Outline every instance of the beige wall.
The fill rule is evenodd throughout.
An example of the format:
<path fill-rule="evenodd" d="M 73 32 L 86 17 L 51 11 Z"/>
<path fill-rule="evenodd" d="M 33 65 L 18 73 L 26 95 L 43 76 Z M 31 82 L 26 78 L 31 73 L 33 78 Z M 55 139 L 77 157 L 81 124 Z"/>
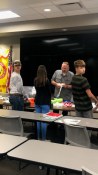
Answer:
<path fill-rule="evenodd" d="M 0 46 L 3 48 L 9 48 L 11 43 L 12 43 L 13 47 L 12 51 L 13 51 L 12 55 L 12 59 L 14 60 L 16 59 L 20 59 L 20 39 L 22 36 L 25 37 L 26 32 L 31 32 L 31 34 L 36 35 L 34 34 L 35 32 L 38 37 L 38 33 L 44 33 L 45 30 L 49 30 L 47 31 L 50 33 L 49 29 L 55 31 L 55 29 L 59 29 L 62 31 L 61 29 L 63 28 L 67 28 L 69 30 L 67 31 L 74 30 L 75 27 L 80 27 L 81 31 L 83 26 L 88 27 L 89 30 L 90 28 L 91 27 L 98 26 L 98 14 L 90 14 L 92 15 L 87 15 L 75 16 L 69 17 L 57 18 L 51 19 L 37 20 L 33 21 L 23 22 L 10 23 L 0 24 Z M 79 31 L 78 29 L 77 32 Z M 11 36 L 8 36 L 9 35 Z"/>
<path fill-rule="evenodd" d="M 1 37 L 0 40 L 0 47 L 4 49 L 9 49 L 11 44 L 12 44 L 12 58 L 13 62 L 15 59 L 19 59 L 20 61 L 20 37 L 18 36 L 14 36 L 12 37 Z"/>
<path fill-rule="evenodd" d="M 9 33 L 20 32 L 25 32 L 32 31 L 32 32 L 36 31 L 52 29 L 60 29 L 65 28 L 69 30 L 69 28 L 79 27 L 83 27 L 86 26 L 84 27 L 98 26 L 98 14 L 88 14 L 86 15 L 69 16 L 67 17 L 57 18 L 45 19 L 41 20 L 27 21 L 23 22 L 9 23 L 6 22 L 5 24 L 0 24 L 0 37 L 3 34 Z"/>

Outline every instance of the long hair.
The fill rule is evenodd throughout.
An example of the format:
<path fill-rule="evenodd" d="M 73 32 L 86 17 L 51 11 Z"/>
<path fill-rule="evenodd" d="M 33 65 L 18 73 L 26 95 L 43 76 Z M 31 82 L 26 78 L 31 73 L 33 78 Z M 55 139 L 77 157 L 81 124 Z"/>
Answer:
<path fill-rule="evenodd" d="M 47 73 L 46 69 L 44 65 L 40 65 L 38 68 L 37 73 L 37 77 L 35 78 L 36 82 L 36 87 L 38 87 L 45 86 L 47 79 Z"/>

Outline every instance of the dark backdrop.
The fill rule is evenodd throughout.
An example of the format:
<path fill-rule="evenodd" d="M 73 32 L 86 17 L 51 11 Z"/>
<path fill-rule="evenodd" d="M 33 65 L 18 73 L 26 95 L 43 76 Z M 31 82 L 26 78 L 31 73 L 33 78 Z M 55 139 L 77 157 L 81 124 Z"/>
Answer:
<path fill-rule="evenodd" d="M 79 59 L 83 59 L 86 63 L 86 73 L 83 75 L 88 78 L 89 84 L 90 82 L 92 92 L 97 96 L 98 94 L 98 33 L 92 33 L 88 34 L 80 34 L 56 36 L 35 37 L 29 38 L 21 38 L 20 41 L 20 59 L 22 63 L 22 68 L 21 73 L 23 80 L 24 86 L 33 86 L 34 84 L 34 78 L 36 77 L 37 69 L 39 65 L 45 65 L 47 70 L 47 74 L 50 81 L 55 70 L 60 69 L 61 67 L 62 62 L 66 61 L 69 62 L 70 68 L 71 71 L 75 73 L 75 70 L 73 64 L 75 60 Z M 51 84 L 51 88 L 53 92 L 53 87 Z"/>

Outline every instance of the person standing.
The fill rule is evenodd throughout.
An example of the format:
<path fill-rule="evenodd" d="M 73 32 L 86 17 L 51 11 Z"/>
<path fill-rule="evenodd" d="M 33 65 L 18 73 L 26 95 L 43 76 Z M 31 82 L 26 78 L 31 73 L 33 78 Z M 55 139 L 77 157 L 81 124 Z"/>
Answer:
<path fill-rule="evenodd" d="M 91 101 L 92 99 L 96 104 L 98 108 L 98 102 L 94 95 L 92 93 L 90 89 L 90 86 L 88 81 L 87 78 L 86 78 L 82 76 L 85 72 L 85 67 L 86 65 L 84 61 L 82 60 L 78 60 L 74 62 L 74 65 L 76 72 L 75 76 L 73 78 L 71 83 L 72 87 L 73 99 L 74 99 L 75 107 L 76 116 L 79 117 L 89 118 L 93 118 L 92 104 Z"/>
<path fill-rule="evenodd" d="M 42 113 L 44 114 L 49 112 L 51 103 L 51 94 L 50 85 L 49 81 L 47 77 L 47 73 L 46 69 L 44 65 L 40 65 L 38 68 L 37 72 L 37 76 L 34 80 L 35 90 L 36 88 L 35 104 L 35 109 L 37 113 Z M 40 134 L 40 130 L 42 134 L 42 140 L 45 140 L 46 138 L 46 136 L 47 124 L 42 122 L 37 122 L 37 136 L 39 141 L 41 139 Z"/>
<path fill-rule="evenodd" d="M 71 82 L 74 75 L 74 73 L 70 71 L 69 70 L 69 63 L 67 62 L 63 62 L 61 66 L 61 70 L 56 70 L 53 75 L 51 81 L 51 82 L 55 87 L 54 97 L 57 97 L 58 96 L 61 85 L 62 85 L 62 87 L 59 98 L 63 98 L 63 101 L 71 101 L 72 93 L 72 87 Z M 62 115 L 63 114 L 64 115 L 68 115 L 68 112 L 67 111 L 63 111 Z M 60 112 L 58 111 L 53 111 L 56 112 Z"/>
<path fill-rule="evenodd" d="M 15 60 L 13 63 L 13 73 L 11 74 L 10 85 L 10 95 L 9 100 L 12 106 L 12 110 L 14 110 L 23 111 L 24 109 L 24 100 L 26 101 L 28 100 L 27 95 L 24 90 L 23 83 L 20 73 L 21 67 L 21 62 L 19 60 Z"/>

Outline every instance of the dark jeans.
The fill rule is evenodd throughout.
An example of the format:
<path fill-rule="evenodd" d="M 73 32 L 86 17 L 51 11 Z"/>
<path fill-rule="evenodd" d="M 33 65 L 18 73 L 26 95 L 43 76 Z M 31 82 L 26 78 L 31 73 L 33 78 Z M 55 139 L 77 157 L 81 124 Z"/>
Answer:
<path fill-rule="evenodd" d="M 20 96 L 10 95 L 9 100 L 12 106 L 12 110 L 24 111 L 24 99 Z"/>
<path fill-rule="evenodd" d="M 69 115 L 68 114 L 68 111 L 62 111 L 62 115 L 65 116 Z M 53 110 L 54 113 L 59 113 L 59 110 Z"/>

